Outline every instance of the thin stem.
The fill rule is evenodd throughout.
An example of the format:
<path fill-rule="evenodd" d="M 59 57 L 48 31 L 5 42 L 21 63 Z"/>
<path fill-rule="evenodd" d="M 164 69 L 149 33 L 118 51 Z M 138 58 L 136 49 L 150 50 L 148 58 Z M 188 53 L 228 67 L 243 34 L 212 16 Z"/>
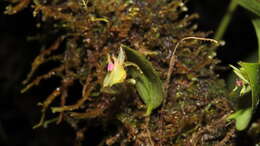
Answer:
<path fill-rule="evenodd" d="M 182 39 L 178 42 L 173 50 L 172 54 L 171 55 L 169 66 L 168 73 L 167 71 L 167 76 L 165 86 L 165 93 L 168 94 L 168 89 L 170 81 L 171 76 L 173 71 L 173 69 L 175 62 L 176 58 L 175 55 L 176 51 L 180 44 L 181 43 L 186 40 L 193 40 L 208 41 L 213 43 L 219 45 L 219 42 L 213 39 L 208 38 L 194 37 L 186 37 Z"/>
<path fill-rule="evenodd" d="M 258 43 L 258 63 L 260 63 L 260 18 L 258 17 L 254 17 L 252 20 L 253 25 L 255 29 L 256 34 Z"/>
<path fill-rule="evenodd" d="M 228 25 L 230 22 L 232 18 L 233 14 L 235 11 L 238 5 L 239 4 L 235 1 L 237 0 L 231 0 L 231 1 L 228 7 L 227 11 L 223 17 L 218 27 L 214 36 L 214 39 L 217 40 L 221 40 L 226 30 Z"/>

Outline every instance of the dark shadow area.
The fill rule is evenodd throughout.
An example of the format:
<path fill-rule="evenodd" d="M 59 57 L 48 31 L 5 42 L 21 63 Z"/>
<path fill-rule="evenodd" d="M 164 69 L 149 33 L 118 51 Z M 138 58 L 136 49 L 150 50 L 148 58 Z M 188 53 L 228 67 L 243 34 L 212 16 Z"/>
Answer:
<path fill-rule="evenodd" d="M 0 73 L 0 98 L 0 145 L 5 146 L 69 146 L 73 145 L 74 131 L 66 124 L 62 124 L 58 126 L 54 124 L 46 129 L 42 128 L 33 131 L 32 127 L 39 121 L 40 115 L 40 108 L 36 105 L 43 93 L 41 94 L 42 88 L 50 87 L 51 82 L 40 87 L 32 92 L 21 94 L 20 91 L 23 86 L 21 83 L 25 78 L 30 69 L 31 63 L 34 58 L 40 49 L 38 44 L 32 41 L 28 41 L 28 36 L 34 35 L 37 30 L 35 20 L 32 16 L 31 9 L 27 9 L 15 15 L 9 16 L 3 14 L 6 4 L 5 2 L 1 1 L 0 4 Z"/>
<path fill-rule="evenodd" d="M 228 66 L 230 64 L 237 65 L 236 62 L 244 60 L 253 54 L 257 52 L 257 44 L 256 35 L 253 27 L 249 18 L 249 16 L 246 10 L 240 7 L 236 11 L 230 24 L 228 27 L 223 39 L 225 42 L 225 46 L 218 48 L 217 52 L 217 56 L 221 61 L 220 65 L 224 66 Z M 198 20 L 199 29 L 197 30 L 204 31 L 215 31 L 217 28 L 223 16 L 226 11 L 229 1 L 223 0 L 216 0 L 212 1 L 206 0 L 198 0 L 194 1 L 189 1 L 188 6 L 192 12 L 196 12 L 201 16 Z M 226 78 L 230 72 L 230 70 L 222 70 L 218 72 L 222 78 Z M 209 37 L 213 37 L 213 33 L 212 35 Z"/>

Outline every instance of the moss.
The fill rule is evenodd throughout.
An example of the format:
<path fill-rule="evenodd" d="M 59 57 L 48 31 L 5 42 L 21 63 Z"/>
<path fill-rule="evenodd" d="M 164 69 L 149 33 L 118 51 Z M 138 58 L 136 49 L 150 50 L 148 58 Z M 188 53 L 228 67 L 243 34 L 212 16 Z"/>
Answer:
<path fill-rule="evenodd" d="M 214 70 L 216 65 L 219 61 L 215 58 L 215 51 L 216 47 L 209 43 L 198 40 L 188 40 L 181 42 L 176 52 L 176 60 L 164 103 L 149 117 L 144 116 L 145 108 L 134 88 L 126 84 L 120 86 L 125 90 L 119 95 L 113 95 L 101 92 L 102 85 L 106 71 L 106 55 L 119 53 L 119 47 L 123 44 L 135 49 L 144 54 L 154 51 L 156 55 L 146 55 L 160 75 L 161 80 L 166 81 L 172 51 L 178 42 L 186 37 L 207 37 L 208 33 L 197 31 L 193 20 L 198 18 L 197 14 L 186 14 L 187 7 L 183 4 L 187 1 L 175 0 L 85 0 L 80 1 L 73 0 L 69 1 L 59 0 L 25 0 L 8 7 L 6 13 L 11 14 L 15 13 L 30 5 L 33 9 L 33 15 L 39 19 L 38 26 L 45 31 L 40 34 L 46 41 L 46 45 L 51 44 L 40 52 L 32 64 L 32 70 L 27 79 L 23 82 L 26 86 L 22 92 L 39 85 L 41 81 L 57 76 L 60 78 L 60 85 L 41 103 L 43 116 L 40 122 L 35 128 L 44 125 L 46 119 L 45 112 L 53 109 L 53 113 L 58 113 L 56 122 L 68 121 L 73 127 L 80 123 L 87 123 L 82 129 L 76 128 L 79 132 L 94 125 L 117 130 L 104 130 L 98 139 L 103 139 L 97 143 L 111 145 L 115 144 L 130 145 L 193 145 L 232 144 L 232 137 L 234 133 L 234 125 L 226 123 L 225 117 L 230 113 L 231 109 L 226 97 L 223 81 L 218 78 Z M 58 66 L 46 71 L 44 75 L 36 75 L 40 67 L 50 61 L 56 62 Z M 81 93 L 69 92 L 73 86 L 77 87 Z M 77 98 L 76 102 L 68 102 L 72 98 Z M 81 141 L 80 137 L 75 139 Z M 50 38 L 56 38 L 51 41 Z"/>

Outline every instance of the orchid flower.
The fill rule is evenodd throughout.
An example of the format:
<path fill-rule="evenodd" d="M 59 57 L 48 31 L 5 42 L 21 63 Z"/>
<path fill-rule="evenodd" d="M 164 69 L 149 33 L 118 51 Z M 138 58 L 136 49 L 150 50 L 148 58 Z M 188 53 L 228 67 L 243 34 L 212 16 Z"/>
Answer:
<path fill-rule="evenodd" d="M 143 73 L 139 66 L 132 62 L 125 61 L 126 59 L 124 50 L 123 50 L 121 46 L 120 49 L 117 59 L 113 54 L 112 57 L 108 54 L 108 60 L 107 71 L 108 71 L 107 75 L 106 75 L 104 80 L 103 85 L 104 88 L 108 87 L 109 88 L 116 84 L 117 84 L 121 83 L 125 81 L 127 76 L 126 67 L 131 66 L 138 70 L 142 75 Z M 131 79 L 127 80 L 128 83 L 133 84 L 135 83 L 134 79 Z"/>
<path fill-rule="evenodd" d="M 113 54 L 112 56 L 112 60 L 111 57 L 108 53 L 108 62 L 107 71 L 108 71 L 107 75 L 106 75 L 103 83 L 103 87 L 111 87 L 116 84 L 124 82 L 124 81 L 126 78 L 126 71 L 124 66 L 125 58 L 125 54 L 122 48 L 121 47 L 117 59 Z"/>
<path fill-rule="evenodd" d="M 239 69 L 232 65 L 230 65 L 231 69 L 232 67 L 234 72 L 240 79 L 236 81 L 236 85 L 234 89 L 232 90 L 235 91 L 239 88 L 241 88 L 240 92 L 240 96 L 241 96 L 251 91 L 251 87 L 250 86 L 248 77 L 247 77 L 243 67 L 242 67 Z"/>

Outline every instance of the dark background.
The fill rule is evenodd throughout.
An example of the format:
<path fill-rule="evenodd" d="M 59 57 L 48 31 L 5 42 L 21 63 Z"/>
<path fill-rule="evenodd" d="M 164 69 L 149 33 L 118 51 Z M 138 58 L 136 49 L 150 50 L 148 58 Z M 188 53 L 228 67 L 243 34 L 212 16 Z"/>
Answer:
<path fill-rule="evenodd" d="M 5 15 L 3 13 L 7 3 L 3 1 L 0 1 L 0 100 L 0 145 L 13 146 L 18 146 L 22 145 L 29 146 L 69 146 L 73 145 L 73 139 L 75 138 L 74 131 L 65 123 L 58 126 L 54 124 L 47 128 L 40 128 L 36 130 L 32 130 L 32 126 L 36 124 L 40 118 L 40 109 L 35 104 L 40 101 L 40 96 L 47 93 L 41 93 L 41 89 L 48 85 L 48 83 L 25 94 L 20 94 L 21 82 L 26 76 L 30 69 L 30 66 L 33 59 L 39 51 L 41 45 L 32 41 L 28 41 L 27 37 L 34 35 L 37 30 L 35 26 L 37 21 L 32 17 L 31 8 L 26 9 L 19 13 L 11 16 Z M 238 61 L 243 59 L 256 50 L 257 46 L 257 42 L 255 37 L 255 33 L 245 10 L 239 8 L 236 12 L 234 17 L 224 37 L 226 44 L 225 46 L 218 49 L 218 58 L 222 61 L 221 66 L 226 66 L 229 64 L 234 64 Z M 200 14 L 200 18 L 197 22 L 201 31 L 214 31 L 219 23 L 225 11 L 229 1 L 225 0 L 191 0 L 188 3 L 189 13 L 196 12 Z M 230 70 L 219 70 L 218 72 L 222 78 L 226 78 Z"/>
<path fill-rule="evenodd" d="M 31 128 L 39 121 L 41 113 L 39 108 L 36 104 L 45 93 L 39 92 L 50 84 L 44 85 L 29 92 L 24 94 L 20 94 L 20 89 L 23 87 L 21 83 L 25 78 L 30 69 L 32 61 L 39 51 L 40 49 L 40 44 L 32 41 L 28 41 L 28 36 L 34 35 L 37 30 L 36 26 L 36 20 L 32 17 L 32 13 L 30 7 L 17 14 L 9 16 L 3 14 L 7 3 L 0 1 L 0 146 L 69 146 L 73 145 L 74 131 L 67 126 L 65 123 L 60 125 L 52 125 L 45 129 L 41 128 L 34 130 Z"/>

